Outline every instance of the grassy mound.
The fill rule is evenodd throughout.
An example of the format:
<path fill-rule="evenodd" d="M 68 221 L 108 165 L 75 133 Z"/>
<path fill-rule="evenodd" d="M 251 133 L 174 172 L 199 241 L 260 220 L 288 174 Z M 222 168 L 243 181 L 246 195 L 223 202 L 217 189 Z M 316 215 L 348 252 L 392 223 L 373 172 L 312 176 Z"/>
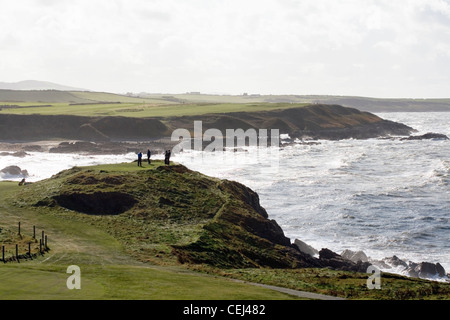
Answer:
<path fill-rule="evenodd" d="M 49 179 L 27 186 L 17 198 L 17 202 L 24 206 L 45 207 L 62 217 L 86 221 L 105 230 L 124 245 L 127 251 L 140 260 L 158 263 L 178 261 L 182 263 L 197 264 L 205 263 L 217 267 L 254 267 L 265 266 L 286 268 L 309 265 L 306 257 L 292 247 L 289 240 L 275 221 L 269 220 L 266 211 L 260 206 L 258 196 L 255 192 L 239 183 L 211 178 L 190 170 L 180 165 L 165 166 L 159 161 L 154 161 L 142 169 L 134 163 L 94 167 L 74 168 L 60 173 Z"/>

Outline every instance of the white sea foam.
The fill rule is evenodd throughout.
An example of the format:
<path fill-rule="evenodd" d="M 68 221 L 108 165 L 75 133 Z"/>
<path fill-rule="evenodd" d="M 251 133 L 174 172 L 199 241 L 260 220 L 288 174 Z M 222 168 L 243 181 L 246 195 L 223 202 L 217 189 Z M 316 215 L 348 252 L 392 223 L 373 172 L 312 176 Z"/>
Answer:
<path fill-rule="evenodd" d="M 63 170 L 69 169 L 75 166 L 85 166 L 123 162 L 128 162 L 136 159 L 136 155 L 132 154 L 120 155 L 89 155 L 69 154 L 59 153 L 27 152 L 28 155 L 22 158 L 11 156 L 0 156 L 0 170 L 9 166 L 18 166 L 23 170 L 27 170 L 29 177 L 25 178 L 28 182 L 33 182 L 48 178 L 57 173 Z M 19 180 L 23 177 L 15 176 L 5 176 L 4 180 Z"/>

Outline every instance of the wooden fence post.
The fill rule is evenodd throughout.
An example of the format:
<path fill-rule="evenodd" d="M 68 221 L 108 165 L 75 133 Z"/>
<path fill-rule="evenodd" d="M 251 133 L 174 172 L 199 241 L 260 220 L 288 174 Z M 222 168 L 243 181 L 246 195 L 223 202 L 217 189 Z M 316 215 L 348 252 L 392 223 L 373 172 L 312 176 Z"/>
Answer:
<path fill-rule="evenodd" d="M 3 244 L 2 249 L 2 260 L 5 264 L 6 263 L 5 258 L 5 247 Z"/>
<path fill-rule="evenodd" d="M 28 254 L 31 258 L 31 242 L 29 242 L 28 245 Z"/>
<path fill-rule="evenodd" d="M 21 233 L 21 222 L 18 222 L 18 234 L 20 237 Z"/>
<path fill-rule="evenodd" d="M 16 244 L 16 257 L 17 261 L 19 261 L 18 248 L 18 244 Z"/>
<path fill-rule="evenodd" d="M 33 239 L 36 239 L 36 228 L 37 227 L 33 226 Z"/>
<path fill-rule="evenodd" d="M 39 248 L 39 253 L 42 253 L 42 239 L 40 239 Z"/>
<path fill-rule="evenodd" d="M 47 241 L 47 235 L 45 235 L 45 246 L 44 247 L 46 252 L 48 250 Z"/>

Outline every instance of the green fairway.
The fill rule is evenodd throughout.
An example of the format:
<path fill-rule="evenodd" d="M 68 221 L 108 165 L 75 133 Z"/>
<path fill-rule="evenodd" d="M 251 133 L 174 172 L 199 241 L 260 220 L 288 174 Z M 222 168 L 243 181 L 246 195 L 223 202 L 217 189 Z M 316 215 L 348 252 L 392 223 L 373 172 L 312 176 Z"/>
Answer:
<path fill-rule="evenodd" d="M 279 103 L 275 104 L 265 103 L 241 104 L 232 103 L 210 104 L 206 103 L 190 104 L 169 104 L 163 101 L 156 101 L 153 103 L 113 103 L 91 104 L 73 105 L 65 103 L 44 104 L 34 103 L 17 103 L 21 108 L 4 108 L 0 110 L 0 114 L 37 115 L 66 115 L 89 116 L 119 116 L 140 118 L 151 117 L 164 117 L 187 116 L 199 115 L 213 113 L 223 113 L 244 112 L 265 111 L 305 106 L 306 104 L 294 104 Z M 0 101 L 0 105 L 7 105 L 8 103 Z"/>
<path fill-rule="evenodd" d="M 180 95 L 171 96 L 159 95 L 149 95 L 141 97 L 128 96 L 102 92 L 75 91 L 69 92 L 46 90 L 48 91 L 22 91 L 0 90 L 0 114 L 35 115 L 65 115 L 88 116 L 119 116 L 140 118 L 149 117 L 166 117 L 199 115 L 213 113 L 250 112 L 290 108 L 294 107 L 293 103 L 266 103 L 262 98 L 246 98 L 242 96 Z M 304 106 L 306 103 L 297 103 L 295 106 Z"/>
<path fill-rule="evenodd" d="M 5 230 L 17 231 L 17 222 L 21 222 L 23 236 L 31 235 L 33 225 L 39 230 L 44 230 L 48 234 L 50 251 L 31 260 L 23 260 L 16 262 L 0 263 L 0 300 L 17 299 L 36 300 L 62 299 L 201 299 L 292 299 L 289 295 L 236 282 L 223 278 L 194 273 L 181 266 L 154 266 L 137 261 L 126 253 L 122 244 L 104 230 L 86 221 L 76 219 L 73 215 L 60 216 L 56 213 L 51 213 L 44 209 L 22 208 L 13 204 L 14 195 L 22 190 L 15 182 L 0 182 L 0 243 Z M 69 276 L 66 272 L 69 265 L 78 265 L 81 269 L 81 290 L 68 290 L 66 283 Z M 129 172 L 150 169 L 158 164 L 141 168 L 132 163 L 128 164 L 99 166 L 96 170 L 108 170 L 112 172 Z"/>
<path fill-rule="evenodd" d="M 207 113 L 221 113 L 270 110 L 313 104 L 335 104 L 371 112 L 430 111 L 448 111 L 450 107 L 450 99 L 385 99 L 351 96 L 287 95 L 260 95 L 256 94 L 242 95 L 228 95 L 189 93 L 181 94 L 154 94 L 126 95 L 103 92 L 40 90 L 31 91 L 9 90 L 0 90 L 0 114 L 24 114 L 98 116 L 154 117 L 165 117 L 189 115 L 201 115 Z"/>
<path fill-rule="evenodd" d="M 55 300 L 79 299 L 88 300 L 92 299 L 99 300 L 123 299 L 134 300 L 246 300 L 288 299 L 293 298 L 288 295 L 269 290 L 231 281 L 227 279 L 205 275 L 189 273 L 184 270 L 155 268 L 142 266 L 112 265 L 80 265 L 81 275 L 81 290 L 69 290 L 66 284 L 67 280 L 71 274 L 66 273 L 68 265 L 35 262 L 30 264 L 0 266 L 0 300 L 7 300 Z"/>

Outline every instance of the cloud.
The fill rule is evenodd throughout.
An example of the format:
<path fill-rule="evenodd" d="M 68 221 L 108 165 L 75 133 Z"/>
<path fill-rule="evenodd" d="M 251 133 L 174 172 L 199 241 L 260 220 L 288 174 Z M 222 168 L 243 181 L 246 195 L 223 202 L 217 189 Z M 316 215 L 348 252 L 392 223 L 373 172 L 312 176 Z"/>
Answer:
<path fill-rule="evenodd" d="M 449 60 L 450 10 L 449 2 L 442 0 L 252 0 L 188 0 L 184 1 L 170 0 L 23 0 L 19 2 L 5 2 L 0 13 L 0 73 L 6 82 L 34 78 L 105 91 L 145 91 L 178 92 L 191 91 L 240 93 L 250 91 L 265 93 L 311 93 L 397 96 L 401 95 L 444 95 L 442 83 L 449 81 L 448 77 L 438 73 Z M 421 80 L 424 73 L 428 74 L 426 87 Z M 402 79 L 409 79 L 407 88 Z"/>

